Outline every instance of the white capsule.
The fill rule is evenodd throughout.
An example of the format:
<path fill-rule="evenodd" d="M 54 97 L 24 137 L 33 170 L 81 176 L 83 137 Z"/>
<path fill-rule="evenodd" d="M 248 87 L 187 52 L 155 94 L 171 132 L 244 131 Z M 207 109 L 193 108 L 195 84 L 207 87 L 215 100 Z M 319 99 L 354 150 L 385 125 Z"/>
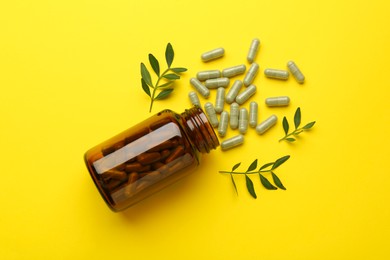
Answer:
<path fill-rule="evenodd" d="M 205 86 L 210 89 L 212 89 L 222 87 L 226 87 L 228 86 L 230 82 L 229 78 L 217 78 L 215 79 L 209 79 L 205 81 Z"/>
<path fill-rule="evenodd" d="M 197 79 L 200 81 L 204 81 L 209 79 L 218 78 L 222 75 L 221 74 L 220 70 L 207 70 L 205 71 L 201 71 L 197 73 Z"/>
<path fill-rule="evenodd" d="M 219 58 L 223 56 L 225 51 L 224 50 L 223 48 L 219 48 L 203 53 L 201 56 L 202 61 L 206 62 L 212 60 Z"/>
<path fill-rule="evenodd" d="M 204 109 L 209 119 L 210 123 L 214 128 L 218 127 L 219 122 L 218 121 L 218 120 L 213 104 L 209 102 L 206 102 L 204 106 Z"/>
<path fill-rule="evenodd" d="M 242 105 L 244 103 L 252 96 L 256 93 L 256 86 L 254 85 L 250 85 L 250 86 L 245 89 L 245 90 L 238 94 L 236 98 L 236 102 L 240 105 Z"/>
<path fill-rule="evenodd" d="M 250 63 L 252 63 L 254 60 L 258 52 L 260 44 L 260 40 L 256 38 L 252 40 L 247 57 L 247 61 Z"/>
<path fill-rule="evenodd" d="M 271 69 L 265 69 L 264 72 L 265 76 L 269 78 L 277 79 L 286 80 L 289 78 L 289 72 L 285 70 Z"/>
<path fill-rule="evenodd" d="M 218 133 L 220 137 L 224 137 L 226 135 L 228 123 L 229 121 L 229 116 L 227 111 L 224 111 L 221 113 L 220 120 L 218 128 Z"/>
<path fill-rule="evenodd" d="M 305 79 L 304 75 L 302 73 L 298 67 L 293 61 L 289 61 L 287 64 L 287 66 L 290 71 L 291 72 L 298 83 L 303 84 Z"/>
<path fill-rule="evenodd" d="M 257 102 L 252 101 L 250 104 L 249 111 L 249 124 L 252 128 L 256 127 L 257 123 L 258 115 L 258 106 Z"/>
<path fill-rule="evenodd" d="M 216 113 L 221 113 L 223 110 L 224 106 L 225 92 L 225 88 L 221 87 L 217 89 L 216 99 L 215 104 L 215 109 Z"/>
<path fill-rule="evenodd" d="M 241 108 L 239 114 L 239 124 L 238 128 L 240 133 L 243 134 L 245 134 L 247 132 L 248 126 L 248 112 L 246 108 Z"/>
<path fill-rule="evenodd" d="M 273 97 L 267 98 L 266 97 L 265 102 L 268 107 L 272 107 L 287 106 L 289 105 L 290 99 L 288 96 L 280 96 L 278 97 Z"/>
<path fill-rule="evenodd" d="M 227 68 L 223 70 L 222 71 L 222 76 L 224 77 L 228 77 L 228 78 L 236 76 L 242 74 L 246 71 L 246 67 L 243 63 L 242 65 L 239 65 Z"/>
<path fill-rule="evenodd" d="M 227 139 L 221 143 L 221 148 L 223 151 L 236 147 L 240 145 L 244 142 L 244 136 L 243 135 L 239 135 L 232 137 L 228 139 Z"/>
<path fill-rule="evenodd" d="M 207 99 L 208 98 L 210 94 L 210 90 L 202 84 L 199 80 L 195 78 L 191 78 L 190 80 L 190 84 L 205 98 Z"/>
<path fill-rule="evenodd" d="M 254 62 L 250 67 L 243 81 L 243 82 L 245 86 L 249 86 L 254 80 L 254 79 L 257 74 L 259 69 L 259 65 L 258 64 Z"/>
<path fill-rule="evenodd" d="M 236 80 L 231 87 L 228 92 L 225 99 L 226 103 L 231 104 L 236 98 L 236 97 L 241 89 L 243 85 L 242 81 L 238 80 Z"/>
<path fill-rule="evenodd" d="M 256 132 L 260 135 L 261 135 L 267 131 L 269 129 L 276 124 L 277 120 L 277 117 L 274 115 L 271 116 L 259 124 L 256 128 Z"/>
<path fill-rule="evenodd" d="M 238 128 L 239 110 L 239 105 L 235 102 L 230 105 L 230 126 L 233 130 Z"/>
<path fill-rule="evenodd" d="M 197 106 L 201 107 L 200 101 L 198 96 L 195 91 L 190 91 L 188 95 L 190 100 L 192 104 Z"/>

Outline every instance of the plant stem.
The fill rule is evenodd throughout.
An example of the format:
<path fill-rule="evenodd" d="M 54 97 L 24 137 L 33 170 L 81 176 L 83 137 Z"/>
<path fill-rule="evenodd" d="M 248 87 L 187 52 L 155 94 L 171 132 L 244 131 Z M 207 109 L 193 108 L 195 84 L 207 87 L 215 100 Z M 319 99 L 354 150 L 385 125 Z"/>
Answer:
<path fill-rule="evenodd" d="M 244 172 L 237 172 L 223 171 L 219 171 L 219 173 L 237 174 L 256 174 L 260 173 L 271 172 L 271 170 L 260 170 L 260 171 Z"/>
<path fill-rule="evenodd" d="M 304 129 L 303 128 L 300 128 L 296 129 L 292 132 L 289 134 L 288 134 L 279 140 L 279 142 L 284 140 L 288 138 L 290 136 L 294 135 L 298 132 L 300 131 L 304 131 Z"/>
<path fill-rule="evenodd" d="M 151 112 L 153 104 L 155 99 L 154 97 L 157 89 L 158 89 L 158 85 L 160 81 L 167 72 L 169 72 L 170 68 L 169 68 L 165 70 L 159 77 L 153 89 L 153 91 L 151 97 L 151 102 L 149 112 Z"/>

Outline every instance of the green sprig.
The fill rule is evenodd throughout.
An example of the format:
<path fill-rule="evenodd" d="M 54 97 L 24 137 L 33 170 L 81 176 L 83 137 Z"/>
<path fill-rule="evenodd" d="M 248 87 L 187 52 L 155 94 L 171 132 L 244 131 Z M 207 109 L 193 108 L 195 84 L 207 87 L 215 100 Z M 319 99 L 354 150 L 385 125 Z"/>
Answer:
<path fill-rule="evenodd" d="M 262 166 L 257 170 L 258 160 L 256 159 L 253 161 L 245 172 L 238 172 L 234 171 L 242 164 L 238 163 L 233 166 L 231 171 L 219 171 L 219 173 L 230 174 L 231 180 L 233 184 L 236 194 L 238 195 L 237 187 L 234 179 L 233 175 L 245 175 L 246 185 L 248 191 L 252 197 L 256 199 L 257 197 L 252 179 L 247 175 L 251 175 L 255 174 L 259 175 L 260 182 L 266 189 L 271 190 L 275 190 L 279 188 L 285 190 L 286 189 L 279 178 L 274 172 L 275 168 L 276 169 L 284 163 L 290 158 L 290 154 L 282 157 L 271 163 L 267 163 Z M 262 174 L 271 173 L 272 180 L 274 184 L 267 178 Z"/>
<path fill-rule="evenodd" d="M 159 100 L 167 98 L 173 91 L 174 80 L 180 80 L 180 73 L 187 71 L 187 69 L 182 67 L 178 67 L 174 68 L 171 67 L 174 57 L 174 51 L 172 46 L 169 42 L 166 47 L 165 56 L 166 61 L 168 68 L 160 74 L 160 65 L 157 59 L 153 54 L 149 54 L 149 61 L 150 65 L 158 78 L 155 84 L 153 84 L 152 78 L 150 73 L 143 62 L 140 67 L 141 73 L 141 84 L 142 88 L 146 94 L 150 97 L 151 101 L 150 105 L 149 112 L 151 112 L 155 100 Z M 161 81 L 165 81 L 162 83 Z"/>
<path fill-rule="evenodd" d="M 295 130 L 294 130 L 290 133 L 288 133 L 289 129 L 289 125 L 288 121 L 286 117 L 284 117 L 282 123 L 285 134 L 285 136 L 278 141 L 282 141 L 284 140 L 288 142 L 292 142 L 296 141 L 296 138 L 293 138 L 297 136 L 302 132 L 310 130 L 314 125 L 317 121 L 313 121 L 309 123 L 308 123 L 302 127 L 299 128 L 299 127 L 301 123 L 301 111 L 300 107 L 298 107 L 295 113 L 294 118 L 294 122 Z"/>

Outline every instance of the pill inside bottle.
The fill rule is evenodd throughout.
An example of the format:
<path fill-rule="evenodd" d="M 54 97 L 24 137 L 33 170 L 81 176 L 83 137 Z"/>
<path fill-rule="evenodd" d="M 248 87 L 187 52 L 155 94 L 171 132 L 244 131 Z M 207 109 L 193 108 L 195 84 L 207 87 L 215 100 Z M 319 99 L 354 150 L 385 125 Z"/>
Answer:
<path fill-rule="evenodd" d="M 219 141 L 203 110 L 198 105 L 179 114 L 169 110 L 164 110 L 157 114 L 136 125 L 87 151 L 84 157 L 89 172 L 98 190 L 110 209 L 116 212 L 121 211 L 139 202 L 149 196 L 172 184 L 192 172 L 200 164 L 201 154 L 207 153 L 219 146 Z"/>

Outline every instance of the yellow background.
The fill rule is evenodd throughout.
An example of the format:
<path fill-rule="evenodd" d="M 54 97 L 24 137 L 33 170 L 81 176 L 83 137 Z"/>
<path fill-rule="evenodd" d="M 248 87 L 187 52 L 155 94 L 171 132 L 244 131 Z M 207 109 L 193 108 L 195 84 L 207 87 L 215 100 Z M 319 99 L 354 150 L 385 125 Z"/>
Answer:
<path fill-rule="evenodd" d="M 1 169 L 0 192 L 0 259 L 319 259 L 390 259 L 389 191 L 390 175 L 388 168 L 390 123 L 389 114 L 390 4 L 383 0 L 361 1 L 285 1 L 172 1 L 133 1 L 129 0 L 97 1 L 88 0 L 68 1 L 28 1 L 17 0 L 0 2 L 0 147 Z M 258 91 L 252 99 L 259 102 L 260 121 L 274 112 L 279 118 L 278 124 L 263 136 L 258 136 L 253 129 L 249 129 L 244 146 L 227 152 L 215 151 L 205 156 L 202 165 L 194 174 L 122 213 L 111 212 L 95 188 L 83 162 L 83 155 L 86 150 L 148 117 L 149 100 L 140 87 L 140 62 L 148 63 L 148 53 L 153 53 L 165 69 L 164 53 L 167 42 L 171 42 L 176 54 L 173 65 L 189 68 L 169 99 L 155 103 L 153 113 L 165 108 L 181 112 L 190 105 L 186 94 L 192 89 L 188 82 L 200 70 L 222 68 L 244 63 L 250 42 L 255 37 L 261 38 L 261 47 L 257 60 L 262 70 L 255 81 Z M 261 186 L 259 180 L 253 176 L 258 199 L 252 199 L 246 190 L 244 178 L 236 177 L 239 195 L 235 195 L 229 176 L 219 174 L 217 170 L 228 170 L 238 161 L 244 170 L 256 157 L 262 165 L 289 153 L 292 157 L 276 171 L 288 190 L 267 191 Z M 286 115 L 292 124 L 293 112 L 300 105 L 303 123 L 318 121 L 312 131 L 302 134 L 295 145 L 277 141 L 283 136 L 281 120 Z M 298 85 L 292 77 L 286 83 L 264 78 L 263 71 L 265 67 L 284 68 L 289 59 L 295 60 L 307 79 L 304 85 Z M 267 96 L 289 95 L 292 101 L 288 108 L 267 108 L 263 102 Z M 225 58 L 209 63 L 201 63 L 200 53 L 221 46 L 226 50 Z M 209 100 L 214 103 L 214 91 Z M 229 130 L 229 136 L 238 133 Z"/>

